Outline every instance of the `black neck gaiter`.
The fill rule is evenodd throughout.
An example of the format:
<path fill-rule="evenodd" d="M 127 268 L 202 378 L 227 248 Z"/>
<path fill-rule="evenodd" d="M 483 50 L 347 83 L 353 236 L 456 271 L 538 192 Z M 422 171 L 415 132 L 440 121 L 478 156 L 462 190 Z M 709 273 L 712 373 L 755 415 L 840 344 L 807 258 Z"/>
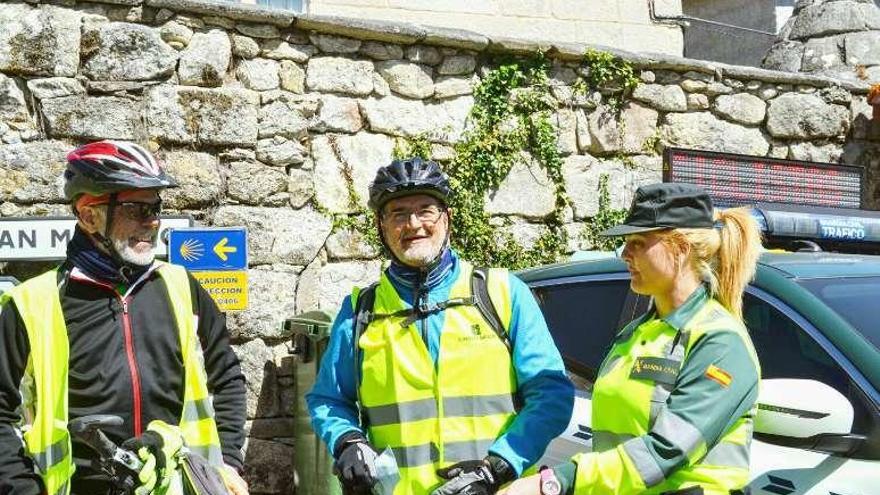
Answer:
<path fill-rule="evenodd" d="M 99 249 L 84 231 L 77 225 L 72 238 L 67 247 L 67 257 L 75 266 L 97 280 L 110 283 L 114 285 L 123 284 L 127 285 L 137 280 L 149 267 L 129 264 L 125 266 L 128 279 L 122 275 L 120 266 L 115 263 L 110 256 Z"/>

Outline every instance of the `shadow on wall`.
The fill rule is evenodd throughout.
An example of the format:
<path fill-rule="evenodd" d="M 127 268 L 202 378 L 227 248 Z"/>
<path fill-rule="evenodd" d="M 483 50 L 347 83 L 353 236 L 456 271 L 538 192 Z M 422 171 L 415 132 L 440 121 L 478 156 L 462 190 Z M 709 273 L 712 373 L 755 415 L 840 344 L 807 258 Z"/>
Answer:
<path fill-rule="evenodd" d="M 872 117 L 872 111 L 870 106 L 864 104 L 860 111 L 855 112 L 850 129 L 846 137 L 841 156 L 838 161 L 844 164 L 864 167 L 865 173 L 864 200 L 864 208 L 874 210 L 880 210 L 880 142 L 880 122 Z"/>
<path fill-rule="evenodd" d="M 872 143 L 856 142 L 849 142 L 844 147 L 843 156 L 840 162 L 850 165 L 864 166 L 865 171 L 865 177 L 864 208 L 872 210 L 880 210 L 880 175 L 880 145 Z M 880 134 L 880 128 L 877 132 Z"/>
<path fill-rule="evenodd" d="M 251 495 L 268 494 L 296 494 L 296 476 L 294 466 L 294 442 L 293 435 L 297 422 L 294 416 L 295 397 L 306 392 L 296 390 L 294 374 L 296 368 L 293 355 L 276 361 L 271 359 L 263 360 L 262 383 L 257 387 L 248 384 L 248 393 L 257 388 L 255 414 L 249 424 L 248 438 L 245 447 L 245 479 L 248 483 Z M 261 374 L 246 373 L 250 378 Z"/>

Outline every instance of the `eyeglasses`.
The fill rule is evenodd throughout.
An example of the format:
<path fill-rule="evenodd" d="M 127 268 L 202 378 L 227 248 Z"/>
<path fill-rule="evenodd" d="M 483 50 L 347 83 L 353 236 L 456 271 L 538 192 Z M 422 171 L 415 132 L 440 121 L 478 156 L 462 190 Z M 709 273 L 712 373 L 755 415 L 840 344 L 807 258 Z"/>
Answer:
<path fill-rule="evenodd" d="M 121 202 L 116 204 L 116 209 L 121 215 L 133 220 L 144 220 L 158 217 L 162 210 L 162 204 L 161 200 L 156 202 Z"/>
<path fill-rule="evenodd" d="M 433 224 L 437 222 L 442 214 L 445 210 L 435 205 L 431 205 L 417 210 L 397 210 L 385 213 L 383 216 L 386 221 L 396 225 L 401 225 L 407 223 L 414 214 L 421 224 Z"/>

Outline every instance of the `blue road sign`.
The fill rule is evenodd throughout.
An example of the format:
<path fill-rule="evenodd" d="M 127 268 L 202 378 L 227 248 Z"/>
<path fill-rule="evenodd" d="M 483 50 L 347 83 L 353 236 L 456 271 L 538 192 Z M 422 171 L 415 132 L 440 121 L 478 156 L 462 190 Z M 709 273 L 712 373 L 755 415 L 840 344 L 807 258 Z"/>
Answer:
<path fill-rule="evenodd" d="M 183 266 L 191 270 L 247 270 L 247 236 L 246 229 L 242 227 L 227 228 L 173 229 L 169 231 L 168 244 L 168 256 L 169 262 Z"/>

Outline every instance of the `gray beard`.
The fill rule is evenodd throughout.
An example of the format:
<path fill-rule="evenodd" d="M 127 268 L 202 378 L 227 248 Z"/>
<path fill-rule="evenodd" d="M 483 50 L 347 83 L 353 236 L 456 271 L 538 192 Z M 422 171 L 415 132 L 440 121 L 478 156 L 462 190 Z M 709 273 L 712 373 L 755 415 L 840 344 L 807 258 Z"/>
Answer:
<path fill-rule="evenodd" d="M 435 260 L 442 250 L 443 244 L 438 245 L 434 245 L 410 249 L 401 254 L 401 261 L 408 266 L 419 267 L 423 267 L 428 265 Z"/>
<path fill-rule="evenodd" d="M 134 249 L 129 246 L 127 240 L 113 239 L 112 244 L 122 260 L 133 265 L 140 266 L 149 266 L 154 261 L 155 257 L 152 249 L 146 253 L 140 254 L 134 251 Z M 152 247 L 155 248 L 156 242 L 155 239 L 152 243 Z"/>

